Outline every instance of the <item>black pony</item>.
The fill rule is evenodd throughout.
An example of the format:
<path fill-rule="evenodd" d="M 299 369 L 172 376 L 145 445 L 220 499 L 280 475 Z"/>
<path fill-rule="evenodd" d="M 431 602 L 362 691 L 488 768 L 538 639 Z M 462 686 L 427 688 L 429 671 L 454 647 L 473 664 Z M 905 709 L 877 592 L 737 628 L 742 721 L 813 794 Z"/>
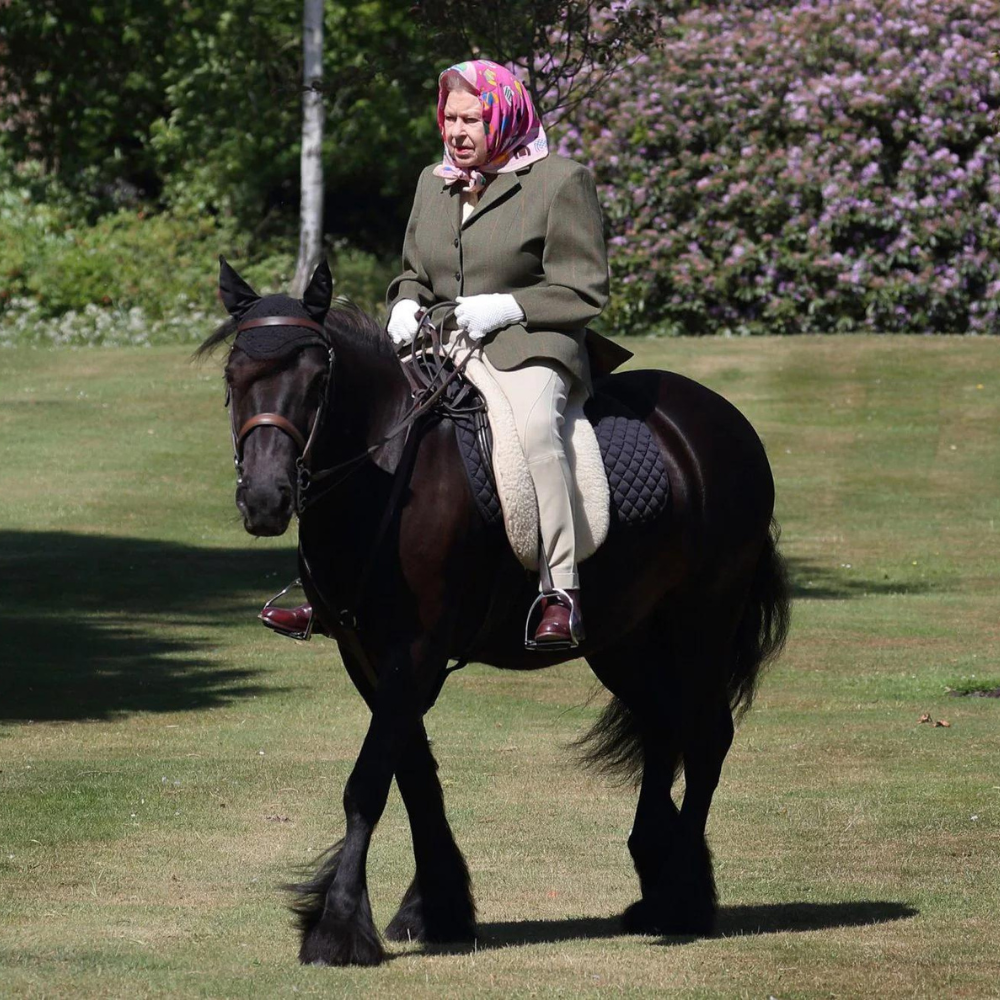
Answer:
<path fill-rule="evenodd" d="M 462 658 L 506 669 L 536 669 L 582 655 L 614 698 L 581 743 L 585 762 L 639 783 L 638 805 L 629 843 L 642 895 L 623 915 L 625 930 L 654 934 L 704 934 L 712 931 L 717 899 L 704 826 L 734 730 L 734 718 L 749 707 L 761 667 L 782 648 L 788 625 L 788 590 L 772 521 L 773 481 L 763 447 L 747 420 L 722 397 L 683 376 L 657 371 L 632 371 L 598 380 L 597 391 L 624 403 L 644 419 L 662 455 L 672 494 L 668 513 L 639 531 L 618 530 L 580 569 L 588 637 L 574 653 L 524 650 L 524 618 L 538 584 L 517 562 L 500 530 L 487 528 L 476 509 L 448 417 L 421 421 L 408 432 L 400 430 L 413 406 L 411 387 L 382 327 L 351 305 L 330 308 L 332 281 L 323 263 L 302 299 L 258 295 L 223 261 L 220 289 L 231 319 L 201 346 L 202 353 L 234 336 L 226 367 L 239 479 L 235 498 L 248 533 L 280 535 L 298 509 L 300 578 L 323 631 L 337 640 L 346 669 L 372 712 L 370 727 L 344 793 L 346 836 L 327 853 L 313 879 L 295 887 L 303 963 L 376 964 L 385 956 L 368 901 L 365 858 L 394 776 L 411 820 L 416 875 L 386 933 L 388 939 L 448 942 L 474 940 L 477 924 L 468 871 L 446 818 L 441 786 L 422 719 L 440 691 L 450 660 Z M 679 808 L 670 791 L 682 767 L 687 785 Z"/>

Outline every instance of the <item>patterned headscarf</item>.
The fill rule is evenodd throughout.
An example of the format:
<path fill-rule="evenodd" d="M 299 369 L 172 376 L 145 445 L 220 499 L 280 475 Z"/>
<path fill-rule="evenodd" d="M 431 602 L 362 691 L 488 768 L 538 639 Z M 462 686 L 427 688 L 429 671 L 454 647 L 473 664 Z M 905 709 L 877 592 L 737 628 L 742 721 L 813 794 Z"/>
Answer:
<path fill-rule="evenodd" d="M 434 174 L 445 179 L 446 184 L 460 183 L 468 192 L 480 192 L 485 184 L 484 173 L 508 173 L 543 158 L 549 153 L 546 134 L 526 88 L 503 66 L 487 60 L 473 60 L 453 65 L 439 76 L 438 123 L 444 145 L 443 162 L 434 168 Z M 449 91 L 445 83 L 449 74 L 458 74 L 480 98 L 487 146 L 487 161 L 479 167 L 466 168 L 457 164 L 451 156 L 445 133 L 444 113 Z"/>

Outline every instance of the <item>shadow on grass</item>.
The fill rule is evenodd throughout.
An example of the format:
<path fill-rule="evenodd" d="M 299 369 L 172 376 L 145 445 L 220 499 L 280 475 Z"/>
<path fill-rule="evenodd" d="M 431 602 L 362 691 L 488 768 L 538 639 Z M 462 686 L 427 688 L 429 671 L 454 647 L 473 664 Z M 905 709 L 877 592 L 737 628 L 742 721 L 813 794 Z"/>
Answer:
<path fill-rule="evenodd" d="M 880 579 L 868 578 L 852 570 L 822 566 L 792 557 L 786 560 L 793 599 L 845 599 L 869 596 L 924 594 L 940 588 L 927 581 L 905 581 L 884 577 Z"/>
<path fill-rule="evenodd" d="M 807 931 L 885 923 L 914 917 L 920 911 L 906 904 L 887 901 L 860 901 L 837 903 L 817 903 L 805 902 L 719 907 L 717 936 L 721 937 Z M 618 917 L 587 917 L 558 920 L 530 920 L 479 924 L 476 950 L 489 950 L 529 944 L 551 944 L 580 939 L 607 939 L 626 935 Z M 426 953 L 464 954 L 472 950 L 472 946 L 429 946 L 423 948 Z M 689 943 L 699 938 L 695 936 L 663 936 L 654 940 L 656 944 L 665 946 Z"/>
<path fill-rule="evenodd" d="M 104 719 L 135 711 L 158 712 L 208 708 L 266 691 L 254 681 L 257 670 L 224 666 L 214 655 L 213 631 L 251 621 L 263 600 L 295 571 L 295 556 L 287 551 L 201 548 L 163 541 L 54 532 L 0 532 L 0 721 Z M 206 638 L 176 637 L 168 632 L 170 625 L 206 632 Z"/>

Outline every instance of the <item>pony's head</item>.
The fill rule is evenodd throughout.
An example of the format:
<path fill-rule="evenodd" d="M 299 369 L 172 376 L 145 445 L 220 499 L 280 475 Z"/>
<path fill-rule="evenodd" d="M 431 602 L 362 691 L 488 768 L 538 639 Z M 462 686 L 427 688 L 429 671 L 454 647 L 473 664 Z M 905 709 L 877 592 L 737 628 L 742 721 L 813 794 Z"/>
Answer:
<path fill-rule="evenodd" d="M 278 536 L 286 530 L 296 504 L 298 467 L 310 446 L 320 416 L 332 362 L 332 353 L 324 323 L 331 304 L 333 279 L 326 261 L 318 266 L 300 300 L 282 294 L 259 296 L 224 259 L 220 258 L 220 296 L 232 319 L 201 348 L 205 349 L 235 333 L 225 370 L 237 473 L 236 503 L 247 531 L 255 536 Z"/>

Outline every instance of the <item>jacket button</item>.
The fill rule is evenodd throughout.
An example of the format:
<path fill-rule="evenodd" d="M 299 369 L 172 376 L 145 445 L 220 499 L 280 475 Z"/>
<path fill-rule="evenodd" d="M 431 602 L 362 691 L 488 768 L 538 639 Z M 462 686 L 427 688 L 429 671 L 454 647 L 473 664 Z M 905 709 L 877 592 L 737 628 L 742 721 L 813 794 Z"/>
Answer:
<path fill-rule="evenodd" d="M 459 247 L 460 243 L 460 242 L 459 238 L 455 238 L 453 244 L 455 248 Z"/>
<path fill-rule="evenodd" d="M 455 280 L 460 282 L 462 277 L 461 272 L 456 272 L 455 275 Z"/>

